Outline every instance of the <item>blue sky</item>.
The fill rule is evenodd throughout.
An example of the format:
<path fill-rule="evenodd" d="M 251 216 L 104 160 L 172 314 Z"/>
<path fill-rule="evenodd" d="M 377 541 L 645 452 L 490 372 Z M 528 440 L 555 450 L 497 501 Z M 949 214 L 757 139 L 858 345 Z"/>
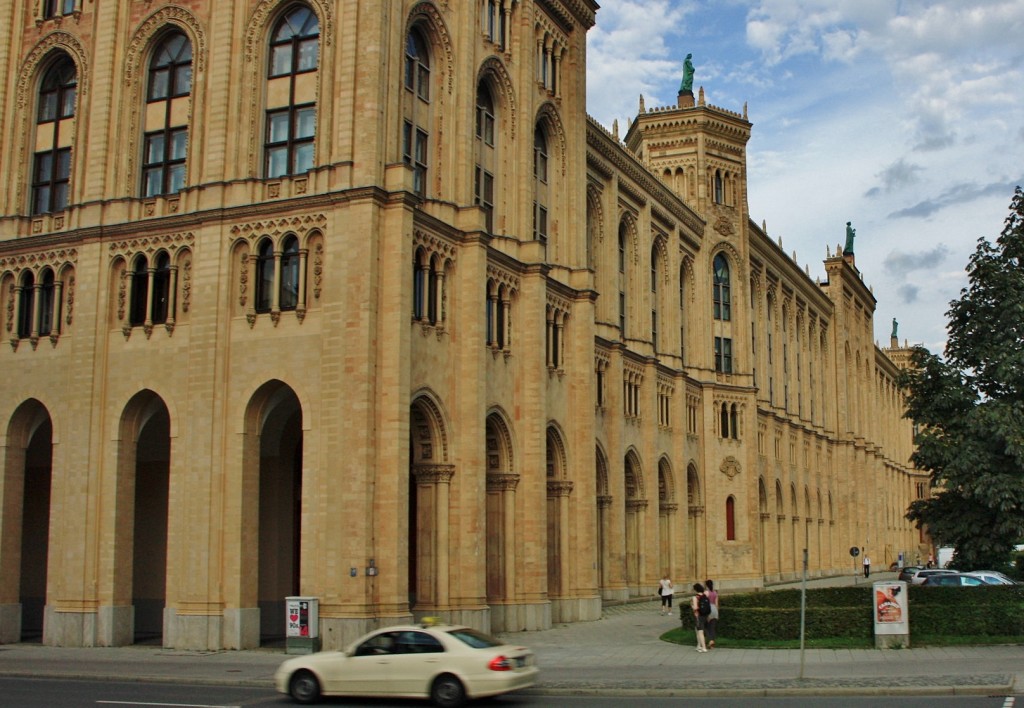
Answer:
<path fill-rule="evenodd" d="M 1002 230 L 1015 185 L 1024 184 L 1024 2 L 1017 0 L 604 0 L 588 39 L 588 112 L 609 129 L 616 118 L 623 136 L 643 93 L 647 108 L 674 104 L 686 53 L 693 53 L 695 90 L 703 85 L 708 103 L 741 112 L 746 102 L 754 134 L 748 145 L 748 198 L 752 220 L 766 223 L 769 234 L 815 276 L 822 276 L 826 250 L 844 242 L 846 220 L 855 226 L 857 267 L 876 296 L 875 339 L 887 347 L 893 317 L 899 320 L 899 338 L 941 353 L 945 340 L 946 309 L 967 283 L 964 269 L 979 237 L 994 240 Z"/>

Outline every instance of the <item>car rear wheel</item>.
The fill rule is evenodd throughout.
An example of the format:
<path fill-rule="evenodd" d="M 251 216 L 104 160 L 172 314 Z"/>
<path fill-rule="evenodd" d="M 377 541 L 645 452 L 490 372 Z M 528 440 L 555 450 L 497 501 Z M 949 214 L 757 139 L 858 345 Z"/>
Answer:
<path fill-rule="evenodd" d="M 455 676 L 449 675 L 443 675 L 436 678 L 431 688 L 431 699 L 433 704 L 439 708 L 458 708 L 466 703 L 466 693 L 462 684 Z"/>
<path fill-rule="evenodd" d="M 320 696 L 320 686 L 316 677 L 309 671 L 302 670 L 295 673 L 292 677 L 289 684 L 289 692 L 292 698 L 297 702 L 301 704 L 308 704 L 316 702 Z"/>

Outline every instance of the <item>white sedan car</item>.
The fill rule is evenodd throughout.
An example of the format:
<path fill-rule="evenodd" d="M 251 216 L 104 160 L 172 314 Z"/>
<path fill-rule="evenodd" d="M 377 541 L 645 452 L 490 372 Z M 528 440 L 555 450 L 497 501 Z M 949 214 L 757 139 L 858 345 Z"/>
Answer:
<path fill-rule="evenodd" d="M 422 624 L 389 627 L 372 632 L 352 644 L 343 652 L 325 652 L 287 659 L 275 673 L 275 685 L 279 692 L 288 694 L 299 703 L 313 703 L 321 696 L 340 696 L 430 698 L 437 707 L 450 708 L 463 705 L 467 700 L 501 694 L 535 685 L 538 671 L 534 654 L 525 647 L 512 646 L 471 628 L 426 622 Z"/>

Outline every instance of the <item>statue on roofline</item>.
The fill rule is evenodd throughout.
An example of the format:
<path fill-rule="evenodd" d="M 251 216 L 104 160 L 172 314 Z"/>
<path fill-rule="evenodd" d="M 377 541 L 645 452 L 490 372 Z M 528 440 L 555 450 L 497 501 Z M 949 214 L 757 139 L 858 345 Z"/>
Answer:
<path fill-rule="evenodd" d="M 843 250 L 843 254 L 850 254 L 854 253 L 854 241 L 856 233 L 849 220 L 846 224 L 846 242 Z"/>
<path fill-rule="evenodd" d="M 683 75 L 679 92 L 692 94 L 692 87 L 694 75 L 694 67 L 692 61 L 692 54 L 688 53 L 685 57 Z"/>
<path fill-rule="evenodd" d="M 895 317 L 892 320 L 892 324 L 891 339 L 897 339 L 898 322 Z"/>

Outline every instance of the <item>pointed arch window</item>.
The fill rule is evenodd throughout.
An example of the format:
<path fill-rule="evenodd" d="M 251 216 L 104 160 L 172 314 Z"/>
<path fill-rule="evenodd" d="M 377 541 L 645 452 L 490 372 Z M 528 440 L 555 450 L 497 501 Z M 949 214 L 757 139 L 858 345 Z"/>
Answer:
<path fill-rule="evenodd" d="M 539 125 L 535 126 L 534 142 L 534 205 L 533 232 L 535 240 L 546 241 L 548 233 L 548 154 L 547 141 L 543 127 Z"/>
<path fill-rule="evenodd" d="M 151 59 L 147 92 L 148 105 L 145 115 L 145 125 L 142 191 L 144 197 L 177 193 L 184 187 L 188 137 L 189 98 L 192 86 L 192 44 L 181 32 L 172 32 L 159 44 Z"/>
<path fill-rule="evenodd" d="M 274 280 L 274 263 L 273 246 L 270 239 L 266 238 L 261 241 L 258 248 L 256 258 L 255 309 L 257 313 L 265 313 L 271 311 Z"/>
<path fill-rule="evenodd" d="M 413 169 L 414 192 L 422 197 L 426 196 L 430 126 L 431 117 L 430 112 L 431 78 L 429 49 L 422 33 L 418 28 L 413 28 L 406 37 L 405 71 L 404 76 L 403 119 L 402 149 L 404 162 Z"/>
<path fill-rule="evenodd" d="M 146 319 L 146 308 L 148 297 L 148 262 L 145 256 L 140 255 L 136 258 L 132 272 L 130 294 L 129 322 L 131 326 L 142 326 Z"/>
<path fill-rule="evenodd" d="M 281 262 L 281 276 L 279 292 L 280 310 L 295 310 L 298 304 L 299 278 L 299 256 L 298 239 L 294 236 L 288 236 L 283 243 Z"/>
<path fill-rule="evenodd" d="M 627 315 L 627 289 L 626 266 L 627 257 L 626 253 L 627 247 L 627 229 L 625 223 L 621 223 L 619 229 L 618 245 L 619 285 L 619 322 L 620 336 L 624 339 L 626 335 Z"/>
<path fill-rule="evenodd" d="M 33 316 L 35 300 L 35 278 L 32 271 L 26 271 L 21 281 L 20 289 L 21 288 L 18 306 L 18 311 L 17 330 L 19 338 L 27 338 L 31 336 L 33 327 Z"/>
<path fill-rule="evenodd" d="M 40 85 L 32 184 L 31 210 L 33 215 L 63 211 L 68 206 L 71 157 L 77 89 L 77 75 L 75 66 L 70 57 L 63 55 L 46 72 Z"/>
<path fill-rule="evenodd" d="M 482 82 L 478 85 L 476 100 L 475 145 L 474 203 L 483 209 L 485 217 L 485 226 L 488 233 L 493 233 L 494 225 L 495 166 L 496 162 L 495 136 L 497 128 L 497 119 L 493 100 L 489 88 Z"/>
<path fill-rule="evenodd" d="M 298 5 L 287 12 L 276 24 L 271 36 L 268 76 L 268 97 L 265 143 L 265 175 L 269 178 L 301 174 L 310 170 L 314 164 L 314 146 L 316 127 L 316 80 L 309 77 L 317 72 L 319 56 L 319 20 L 308 6 Z"/>
<path fill-rule="evenodd" d="M 728 262 L 724 255 L 720 253 L 714 257 L 713 296 L 713 302 L 714 320 L 731 321 L 731 296 L 730 271 Z"/>
<path fill-rule="evenodd" d="M 155 324 L 165 324 L 168 320 L 170 310 L 171 286 L 171 277 L 170 256 L 165 252 L 160 252 L 156 258 L 152 275 L 152 290 L 151 321 Z"/>
<path fill-rule="evenodd" d="M 651 327 L 652 345 L 657 352 L 658 344 L 658 299 L 657 276 L 659 265 L 657 247 L 652 247 L 650 266 L 650 286 L 651 308 Z"/>
<path fill-rule="evenodd" d="M 731 541 L 736 540 L 735 519 L 735 498 L 730 495 L 726 500 L 726 540 Z"/>

